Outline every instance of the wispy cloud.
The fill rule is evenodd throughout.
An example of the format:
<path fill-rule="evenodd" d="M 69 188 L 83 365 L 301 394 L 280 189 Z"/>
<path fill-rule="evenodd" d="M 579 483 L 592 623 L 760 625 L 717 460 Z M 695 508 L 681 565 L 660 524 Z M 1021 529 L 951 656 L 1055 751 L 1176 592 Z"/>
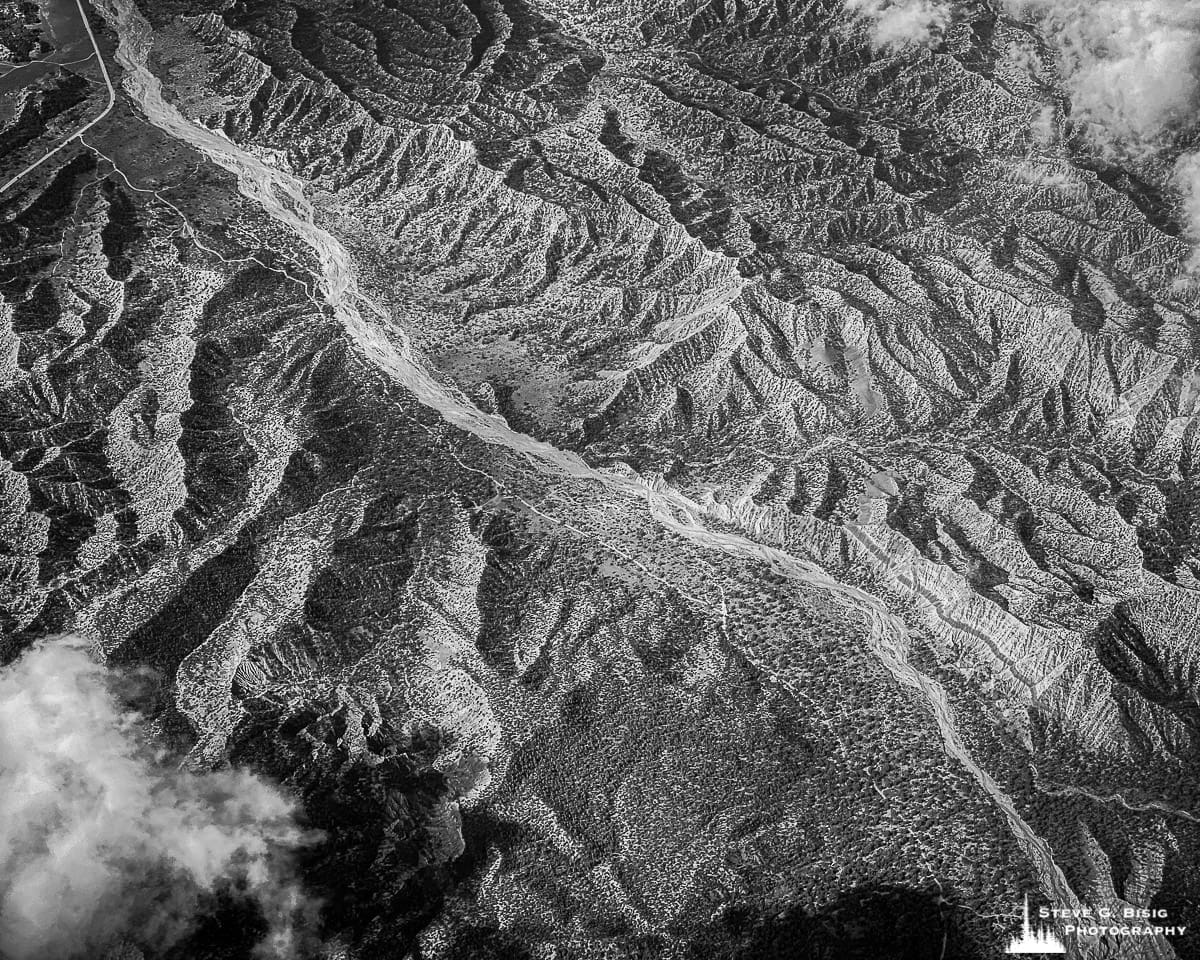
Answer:
<path fill-rule="evenodd" d="M 1189 237 L 1193 245 L 1193 252 L 1187 267 L 1194 274 L 1200 271 L 1200 153 L 1186 153 L 1179 157 L 1173 168 L 1172 182 L 1181 195 L 1183 211 Z"/>
<path fill-rule="evenodd" d="M 155 755 L 139 733 L 138 718 L 121 708 L 109 672 L 93 661 L 80 641 L 62 638 L 38 645 L 0 673 L 0 942 L 5 960 L 57 960 L 100 956 L 116 943 L 134 944 L 151 957 L 188 934 L 205 908 L 206 898 L 223 884 L 233 884 L 258 903 L 272 930 L 259 949 L 266 956 L 283 957 L 293 953 L 308 905 L 290 869 L 290 855 L 310 839 L 297 823 L 295 803 L 279 788 L 243 769 L 189 774 Z"/>
<path fill-rule="evenodd" d="M 944 0 L 846 0 L 845 9 L 870 21 L 870 32 L 872 44 L 878 49 L 932 44 L 940 38 L 950 18 L 950 7 Z"/>

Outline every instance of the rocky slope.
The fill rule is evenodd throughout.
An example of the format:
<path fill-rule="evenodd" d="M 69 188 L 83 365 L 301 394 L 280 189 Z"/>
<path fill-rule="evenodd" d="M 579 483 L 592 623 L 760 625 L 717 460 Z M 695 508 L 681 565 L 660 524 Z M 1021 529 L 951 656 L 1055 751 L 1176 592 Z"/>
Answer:
<path fill-rule="evenodd" d="M 112 664 L 154 669 L 153 727 L 193 765 L 248 764 L 287 783 L 328 838 L 306 864 L 306 881 L 326 902 L 321 936 L 327 956 L 992 957 L 1012 934 L 1015 903 L 1165 908 L 1180 926 L 1196 920 L 1197 544 L 1197 303 L 1185 227 L 1166 175 L 1100 151 L 1073 117 L 1038 26 L 984 2 L 959 4 L 935 46 L 874 51 L 866 24 L 835 3 L 217 2 L 103 0 L 91 18 L 120 95 L 113 115 L 1 196 L 0 425 L 4 657 L 65 629 L 87 636 Z M 10 93 L 1 112 L 6 178 L 104 105 L 95 64 Z M 1072 940 L 1078 957 L 1199 956 L 1192 937 Z"/>

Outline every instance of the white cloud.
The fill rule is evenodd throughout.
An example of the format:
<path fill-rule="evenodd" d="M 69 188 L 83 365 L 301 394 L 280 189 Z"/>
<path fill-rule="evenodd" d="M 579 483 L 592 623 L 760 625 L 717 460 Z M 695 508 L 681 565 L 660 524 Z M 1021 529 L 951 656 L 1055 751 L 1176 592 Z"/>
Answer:
<path fill-rule="evenodd" d="M 845 10 L 871 20 L 871 41 L 877 49 L 915 45 L 927 45 L 936 41 L 944 31 L 950 17 L 949 5 L 941 0 L 845 0 Z"/>
<path fill-rule="evenodd" d="M 273 929 L 260 951 L 269 956 L 288 956 L 308 907 L 289 869 L 290 853 L 310 839 L 297 824 L 295 804 L 279 789 L 246 770 L 187 773 L 155 756 L 140 736 L 136 717 L 123 710 L 113 692 L 111 674 L 92 660 L 79 640 L 61 638 L 38 645 L 0 673 L 0 942 L 5 960 L 55 960 L 103 956 L 106 949 L 125 941 L 153 955 L 185 935 L 203 909 L 204 896 L 224 881 L 238 883 L 258 902 Z"/>
<path fill-rule="evenodd" d="M 1005 0 L 1009 11 L 1018 18 L 1039 18 L 1059 50 L 1062 75 L 1076 115 L 1101 126 L 1103 134 L 1125 150 L 1143 151 L 1174 125 L 1187 119 L 1200 91 L 1196 71 L 1200 48 L 1200 0 Z"/>

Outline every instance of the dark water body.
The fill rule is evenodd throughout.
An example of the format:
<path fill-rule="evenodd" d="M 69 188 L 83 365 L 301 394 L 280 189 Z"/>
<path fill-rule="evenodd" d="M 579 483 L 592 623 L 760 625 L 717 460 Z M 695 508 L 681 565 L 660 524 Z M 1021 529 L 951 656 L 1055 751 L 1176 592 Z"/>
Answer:
<path fill-rule="evenodd" d="M 96 74 L 94 64 L 81 63 L 68 67 L 57 66 L 87 57 L 93 50 L 76 0 L 39 0 L 43 34 L 55 49 L 46 59 L 52 62 L 36 62 L 18 66 L 0 77 L 0 97 L 14 92 L 62 69 L 70 69 L 90 75 Z M 9 68 L 0 68 L 1 73 Z"/>

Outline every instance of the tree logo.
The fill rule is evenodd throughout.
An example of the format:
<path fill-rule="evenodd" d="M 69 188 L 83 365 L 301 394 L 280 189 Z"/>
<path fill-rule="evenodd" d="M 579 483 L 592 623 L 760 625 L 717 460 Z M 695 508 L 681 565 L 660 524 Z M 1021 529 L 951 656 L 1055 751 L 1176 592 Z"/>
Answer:
<path fill-rule="evenodd" d="M 1066 953 L 1066 948 L 1060 940 L 1049 927 L 1031 925 L 1028 900 L 1026 895 L 1024 902 L 1022 935 L 1011 940 L 1005 952 L 1010 955 L 1062 955 Z"/>

